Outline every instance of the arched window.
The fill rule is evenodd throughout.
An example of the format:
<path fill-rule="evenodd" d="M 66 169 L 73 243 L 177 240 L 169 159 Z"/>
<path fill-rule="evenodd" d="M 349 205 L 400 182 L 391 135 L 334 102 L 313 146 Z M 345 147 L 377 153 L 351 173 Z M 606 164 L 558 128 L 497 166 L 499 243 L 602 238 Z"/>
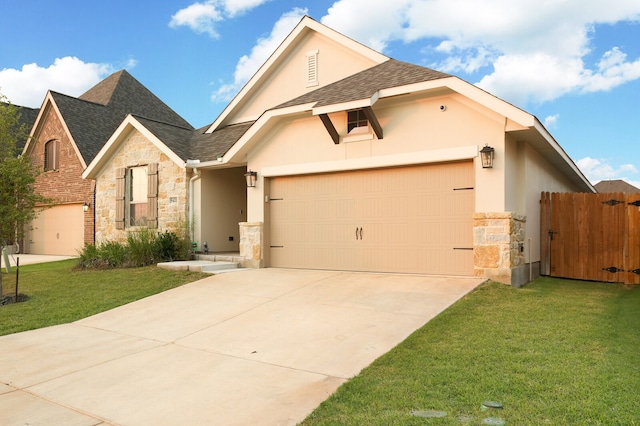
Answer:
<path fill-rule="evenodd" d="M 58 140 L 51 140 L 46 143 L 44 149 L 44 171 L 57 170 L 59 166 L 58 159 Z"/>

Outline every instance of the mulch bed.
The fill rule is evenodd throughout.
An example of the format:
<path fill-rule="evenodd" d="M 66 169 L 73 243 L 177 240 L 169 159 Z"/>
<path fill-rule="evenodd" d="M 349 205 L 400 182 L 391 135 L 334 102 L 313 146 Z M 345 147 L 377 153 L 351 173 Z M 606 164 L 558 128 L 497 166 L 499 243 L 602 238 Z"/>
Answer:
<path fill-rule="evenodd" d="M 0 306 L 3 305 L 7 305 L 9 304 L 16 303 L 16 299 L 15 294 L 13 295 L 7 295 L 0 298 Z M 21 293 L 19 293 L 17 298 L 17 302 L 24 302 L 28 300 L 30 298 L 26 295 Z"/>

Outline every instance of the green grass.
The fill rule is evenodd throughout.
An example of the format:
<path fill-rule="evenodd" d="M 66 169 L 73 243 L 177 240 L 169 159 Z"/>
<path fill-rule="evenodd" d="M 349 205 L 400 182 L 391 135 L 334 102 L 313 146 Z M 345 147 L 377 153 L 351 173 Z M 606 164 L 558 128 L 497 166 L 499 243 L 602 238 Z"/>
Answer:
<path fill-rule="evenodd" d="M 0 335 L 4 335 L 74 321 L 208 276 L 202 273 L 164 270 L 154 266 L 135 268 L 100 270 L 72 270 L 78 260 L 72 259 L 64 261 L 21 266 L 19 274 L 19 293 L 28 295 L 29 299 L 25 302 L 0 306 Z M 15 267 L 10 274 L 3 273 L 3 293 L 6 295 L 15 293 Z"/>
<path fill-rule="evenodd" d="M 617 285 L 542 278 L 521 289 L 494 283 L 485 284 L 427 324 L 344 385 L 305 420 L 302 425 L 480 425 L 487 417 L 498 417 L 510 425 L 640 425 L 640 288 L 627 288 Z M 448 414 L 442 418 L 415 417 L 411 411 L 443 410 Z M 504 409 L 482 409 L 482 401 L 502 402 Z"/>

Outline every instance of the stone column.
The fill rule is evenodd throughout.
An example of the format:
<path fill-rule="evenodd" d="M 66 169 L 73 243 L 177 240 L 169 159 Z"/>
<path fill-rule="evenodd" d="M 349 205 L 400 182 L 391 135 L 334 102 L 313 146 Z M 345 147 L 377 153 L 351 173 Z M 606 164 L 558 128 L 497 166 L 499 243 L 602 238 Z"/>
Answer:
<path fill-rule="evenodd" d="M 474 267 L 476 276 L 488 278 L 508 284 L 514 284 L 512 281 L 514 269 L 525 266 L 523 249 L 524 245 L 526 217 L 510 212 L 500 212 L 496 213 L 474 213 Z"/>
<path fill-rule="evenodd" d="M 245 259 L 241 262 L 241 266 L 251 268 L 260 268 L 264 266 L 263 253 L 262 254 L 264 236 L 263 233 L 263 222 L 239 222 L 240 238 L 240 242 L 239 246 L 240 250 L 240 256 Z"/>

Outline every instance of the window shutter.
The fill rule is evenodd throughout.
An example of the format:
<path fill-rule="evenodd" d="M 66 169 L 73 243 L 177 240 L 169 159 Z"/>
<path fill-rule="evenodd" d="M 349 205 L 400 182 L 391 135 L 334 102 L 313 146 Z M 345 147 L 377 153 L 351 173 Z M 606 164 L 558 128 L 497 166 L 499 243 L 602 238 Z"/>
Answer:
<path fill-rule="evenodd" d="M 116 173 L 116 229 L 123 230 L 125 227 L 125 182 L 126 168 L 117 168 Z"/>
<path fill-rule="evenodd" d="M 150 228 L 158 228 L 158 163 L 153 163 L 148 165 L 147 174 L 148 179 L 147 210 L 147 226 Z"/>

